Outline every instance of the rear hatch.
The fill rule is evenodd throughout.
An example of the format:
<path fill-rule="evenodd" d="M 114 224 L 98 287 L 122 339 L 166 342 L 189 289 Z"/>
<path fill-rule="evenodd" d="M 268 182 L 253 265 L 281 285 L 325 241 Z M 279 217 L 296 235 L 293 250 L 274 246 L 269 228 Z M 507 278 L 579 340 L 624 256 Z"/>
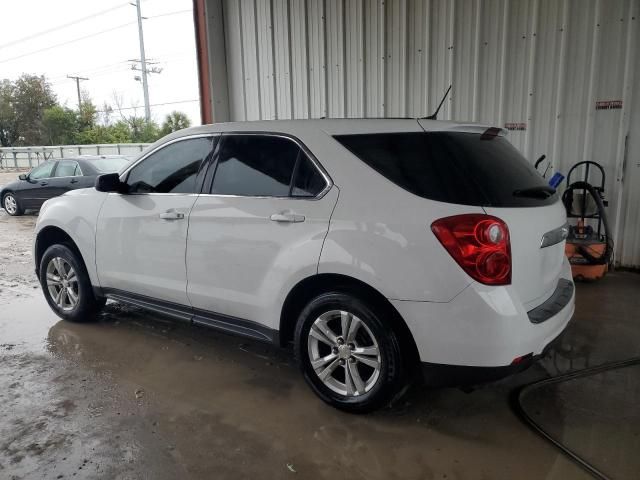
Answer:
<path fill-rule="evenodd" d="M 536 307 L 552 294 L 557 285 L 562 269 L 565 243 L 561 231 L 566 222 L 566 213 L 558 194 L 551 190 L 546 181 L 504 136 L 505 131 L 494 128 L 488 129 L 475 127 L 466 131 L 453 130 L 436 132 L 428 131 L 438 145 L 437 151 L 459 167 L 465 176 L 471 177 L 478 190 L 474 194 L 476 204 L 482 206 L 487 213 L 503 220 L 509 228 L 512 259 L 512 282 L 527 310 Z M 550 245 L 541 246 L 544 234 L 548 234 Z"/>
<path fill-rule="evenodd" d="M 505 137 L 503 129 L 471 126 L 419 120 L 425 132 L 384 133 L 335 136 L 335 138 L 371 167 L 409 192 L 436 201 L 480 207 L 488 214 L 502 219 L 509 228 L 512 262 L 512 283 L 528 311 L 543 302 L 553 293 L 561 273 L 564 253 L 564 241 L 561 235 L 555 236 L 548 246 L 542 247 L 543 236 L 549 232 L 561 233 L 566 221 L 566 214 L 558 195 Z"/>

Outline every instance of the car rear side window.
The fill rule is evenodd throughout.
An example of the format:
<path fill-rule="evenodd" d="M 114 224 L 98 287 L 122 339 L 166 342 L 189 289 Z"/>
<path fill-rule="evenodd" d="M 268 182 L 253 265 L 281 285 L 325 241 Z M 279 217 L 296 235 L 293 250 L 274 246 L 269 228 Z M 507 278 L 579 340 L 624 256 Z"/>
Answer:
<path fill-rule="evenodd" d="M 479 206 L 516 207 L 546 205 L 557 201 L 557 195 L 551 195 L 535 189 L 547 187 L 545 181 L 508 140 L 503 137 L 459 132 L 409 132 L 377 134 L 342 135 L 333 137 L 368 165 L 391 181 L 412 193 L 428 199 L 450 203 Z M 533 191 L 524 196 L 516 192 Z"/>
<path fill-rule="evenodd" d="M 212 137 L 201 137 L 181 140 L 162 147 L 147 157 L 140 163 L 131 169 L 127 179 L 129 193 L 197 193 L 196 177 L 205 158 L 212 152 Z"/>
<path fill-rule="evenodd" d="M 293 197 L 314 197 L 320 194 L 327 185 L 325 179 L 309 157 L 301 150 L 299 155 L 298 164 L 295 170 L 294 178 L 291 193 Z"/>
<path fill-rule="evenodd" d="M 55 177 L 65 177 L 78 176 L 82 175 L 78 162 L 70 160 L 63 160 L 59 161 L 55 171 Z"/>
<path fill-rule="evenodd" d="M 280 136 L 251 134 L 251 135 L 234 134 L 223 136 L 222 144 L 218 158 L 211 193 L 225 195 L 252 196 L 266 196 L 285 197 L 290 195 L 291 185 L 294 171 L 301 149 L 294 141 Z"/>

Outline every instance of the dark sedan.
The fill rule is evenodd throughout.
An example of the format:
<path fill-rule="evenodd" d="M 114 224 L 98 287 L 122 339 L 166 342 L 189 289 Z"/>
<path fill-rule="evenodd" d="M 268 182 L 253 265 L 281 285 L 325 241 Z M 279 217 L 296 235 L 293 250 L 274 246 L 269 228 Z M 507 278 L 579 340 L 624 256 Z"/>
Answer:
<path fill-rule="evenodd" d="M 100 174 L 117 172 L 128 163 L 129 159 L 126 156 L 82 156 L 71 158 L 49 160 L 32 169 L 28 174 L 20 175 L 17 181 L 7 184 L 0 188 L 0 206 L 10 215 L 15 216 L 23 214 L 26 209 L 39 209 L 45 201 L 73 189 L 85 188 L 94 186 L 96 178 Z"/>

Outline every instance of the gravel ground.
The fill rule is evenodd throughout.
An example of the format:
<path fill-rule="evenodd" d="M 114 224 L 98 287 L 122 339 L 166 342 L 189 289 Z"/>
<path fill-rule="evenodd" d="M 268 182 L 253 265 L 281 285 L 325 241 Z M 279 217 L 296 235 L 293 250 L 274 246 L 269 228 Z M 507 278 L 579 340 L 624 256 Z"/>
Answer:
<path fill-rule="evenodd" d="M 30 212 L 23 216 L 17 217 L 11 217 L 0 207 L 0 305 L 9 299 L 27 297 L 31 296 L 38 291 L 39 284 L 35 276 L 32 255 L 32 243 L 33 231 L 37 217 L 36 213 Z M 10 172 L 0 171 L 0 186 L 15 180 L 20 171 L 14 171 Z"/>

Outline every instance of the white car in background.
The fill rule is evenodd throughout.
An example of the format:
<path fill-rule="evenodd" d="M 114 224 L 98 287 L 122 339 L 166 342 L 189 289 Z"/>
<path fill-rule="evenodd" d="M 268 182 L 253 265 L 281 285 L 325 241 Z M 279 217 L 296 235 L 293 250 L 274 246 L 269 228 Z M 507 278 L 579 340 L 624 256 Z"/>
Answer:
<path fill-rule="evenodd" d="M 44 203 L 36 226 L 35 259 L 37 272 L 49 305 L 60 317 L 74 321 L 90 320 L 108 298 L 137 305 L 189 322 L 281 345 L 292 343 L 306 381 L 321 399 L 346 411 L 367 412 L 389 403 L 421 367 L 430 385 L 457 385 L 495 379 L 529 366 L 565 328 L 574 311 L 574 285 L 564 251 L 566 215 L 559 197 L 504 137 L 504 130 L 485 126 L 426 120 L 326 120 L 221 123 L 183 130 L 159 140 L 122 172 L 99 177 L 94 188 L 73 191 Z"/>

